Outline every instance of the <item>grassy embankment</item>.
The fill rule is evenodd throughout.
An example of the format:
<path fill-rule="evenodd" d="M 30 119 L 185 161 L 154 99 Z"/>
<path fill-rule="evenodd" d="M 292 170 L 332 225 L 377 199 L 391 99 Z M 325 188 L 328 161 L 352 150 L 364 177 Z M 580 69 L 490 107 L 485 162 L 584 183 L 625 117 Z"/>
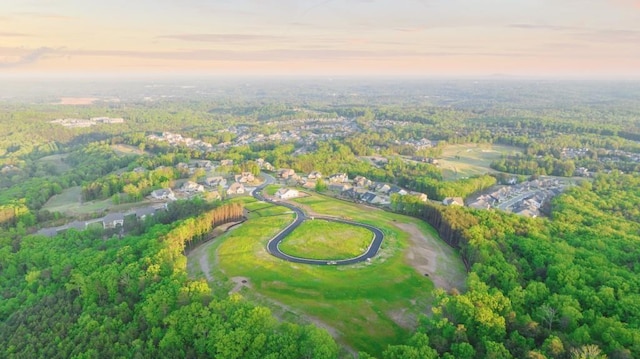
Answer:
<path fill-rule="evenodd" d="M 280 260 L 268 254 L 265 247 L 268 240 L 293 220 L 293 214 L 285 208 L 271 204 L 258 202 L 250 198 L 241 198 L 250 212 L 248 221 L 222 237 L 209 248 L 209 260 L 212 264 L 212 274 L 216 281 L 225 282 L 229 278 L 242 276 L 249 278 L 250 288 L 241 292 L 250 299 L 273 308 L 284 319 L 296 321 L 319 321 L 331 327 L 341 342 L 355 349 L 380 354 L 388 344 L 396 344 L 407 338 L 421 313 L 425 313 L 432 298 L 433 285 L 429 278 L 418 272 L 405 261 L 405 251 L 409 245 L 409 235 L 398 228 L 394 223 L 411 223 L 429 238 L 433 238 L 433 229 L 420 220 L 356 205 L 316 194 L 295 200 L 303 207 L 322 214 L 336 215 L 374 225 L 382 229 L 385 234 L 385 240 L 379 253 L 371 262 L 348 266 L 316 266 L 295 264 Z M 452 261 L 451 276 L 464 277 L 464 269 L 458 257 Z M 456 253 L 451 250 L 451 257 L 457 257 Z"/>

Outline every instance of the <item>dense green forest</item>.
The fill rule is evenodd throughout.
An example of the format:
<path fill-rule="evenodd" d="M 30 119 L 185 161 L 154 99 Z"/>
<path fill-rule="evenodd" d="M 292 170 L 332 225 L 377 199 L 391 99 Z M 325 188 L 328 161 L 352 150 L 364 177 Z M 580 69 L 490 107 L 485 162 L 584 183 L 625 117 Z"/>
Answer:
<path fill-rule="evenodd" d="M 392 196 L 391 210 L 421 218 L 435 228 L 443 240 L 459 250 L 469 273 L 466 292 L 437 290 L 412 336 L 380 353 L 360 353 L 360 357 L 415 358 L 640 358 L 640 106 L 636 100 L 640 87 L 629 83 L 539 83 L 393 82 L 353 84 L 338 81 L 332 84 L 263 83 L 253 88 L 230 85 L 208 97 L 177 89 L 174 97 L 134 84 L 122 91 L 131 98 L 82 106 L 52 106 L 50 93 L 36 100 L 0 101 L 0 263 L 0 357 L 93 358 L 101 357 L 330 358 L 348 356 L 325 330 L 278 320 L 265 308 L 187 276 L 185 251 L 210 238 L 211 229 L 244 216 L 240 202 L 194 200 L 173 202 L 167 211 L 117 234 L 96 227 L 81 231 L 70 229 L 50 238 L 34 234 L 38 229 L 77 218 L 43 209 L 51 197 L 77 187 L 83 201 L 139 202 L 156 188 L 166 188 L 178 180 L 200 180 L 203 173 L 177 169 L 176 164 L 197 160 L 234 160 L 233 165 L 218 167 L 222 173 L 259 172 L 258 159 L 305 174 L 314 171 L 362 176 L 426 194 L 431 201 L 424 202 L 413 196 Z M 591 175 L 552 199 L 549 218 L 527 218 L 496 210 L 477 210 L 439 205 L 444 197 L 468 197 L 484 191 L 513 176 L 548 175 L 572 178 L 581 167 Z M 440 159 L 450 145 L 510 145 L 522 152 L 491 160 L 491 172 L 448 181 L 441 166 L 416 159 Z M 95 116 L 123 117 L 124 123 L 75 128 L 50 122 L 58 118 L 87 118 Z M 212 151 L 148 139 L 168 130 L 212 144 Z M 145 93 L 155 100 L 146 102 L 138 93 Z M 133 149 L 125 154 L 117 146 Z"/>

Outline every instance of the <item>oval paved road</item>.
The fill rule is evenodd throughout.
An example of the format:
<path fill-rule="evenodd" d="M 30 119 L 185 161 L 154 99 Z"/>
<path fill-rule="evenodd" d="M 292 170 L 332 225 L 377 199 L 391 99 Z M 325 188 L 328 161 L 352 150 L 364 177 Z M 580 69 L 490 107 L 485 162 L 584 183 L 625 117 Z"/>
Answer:
<path fill-rule="evenodd" d="M 319 220 L 325 220 L 348 224 L 365 228 L 369 230 L 374 234 L 373 239 L 368 249 L 364 253 L 357 257 L 340 260 L 322 260 L 303 258 L 291 256 L 280 251 L 279 246 L 280 242 L 304 221 L 308 218 L 301 209 L 288 203 L 276 202 L 267 199 L 262 195 L 261 191 L 268 185 L 276 181 L 272 176 L 262 173 L 265 178 L 265 182 L 253 191 L 252 196 L 258 200 L 286 207 L 293 211 L 296 216 L 294 221 L 270 240 L 267 245 L 267 249 L 270 254 L 278 258 L 292 262 L 297 263 L 319 265 L 345 265 L 358 263 L 374 257 L 377 253 L 382 243 L 384 236 L 381 230 L 373 226 L 357 222 L 329 217 L 313 217 Z"/>

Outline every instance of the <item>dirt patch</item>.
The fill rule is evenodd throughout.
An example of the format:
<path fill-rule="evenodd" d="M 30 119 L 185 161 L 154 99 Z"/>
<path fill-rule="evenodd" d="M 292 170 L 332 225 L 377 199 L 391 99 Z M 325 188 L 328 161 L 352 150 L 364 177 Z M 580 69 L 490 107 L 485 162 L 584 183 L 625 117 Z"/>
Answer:
<path fill-rule="evenodd" d="M 416 224 L 410 223 L 394 223 L 399 228 L 409 234 L 411 245 L 407 251 L 405 257 L 408 263 L 412 266 L 422 275 L 428 276 L 432 281 L 436 287 L 450 291 L 455 288 L 460 292 L 464 287 L 464 277 L 457 273 L 452 273 L 448 276 L 448 272 L 455 271 L 447 267 L 447 260 L 451 255 L 445 252 L 443 247 L 444 243 L 440 245 L 434 244 L 438 239 L 428 236 L 420 230 Z"/>
<path fill-rule="evenodd" d="M 235 286 L 229 292 L 230 295 L 238 292 L 244 287 L 246 287 L 251 288 L 251 284 L 249 278 L 247 277 L 238 276 L 236 277 L 232 277 L 231 279 L 235 284 Z"/>
<path fill-rule="evenodd" d="M 403 308 L 401 309 L 397 309 L 387 312 L 387 315 L 397 324 L 401 327 L 407 329 L 416 329 L 418 322 L 417 316 L 413 313 L 408 312 L 407 308 Z"/>

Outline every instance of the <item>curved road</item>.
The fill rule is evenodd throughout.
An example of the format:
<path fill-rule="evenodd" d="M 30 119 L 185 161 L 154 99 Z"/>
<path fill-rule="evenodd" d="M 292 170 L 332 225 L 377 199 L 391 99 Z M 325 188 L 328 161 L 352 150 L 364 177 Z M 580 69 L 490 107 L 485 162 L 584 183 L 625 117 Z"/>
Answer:
<path fill-rule="evenodd" d="M 314 217 L 314 219 L 338 222 L 361 227 L 368 229 L 373 233 L 373 239 L 367 250 L 359 256 L 352 258 L 340 260 L 320 260 L 296 257 L 283 253 L 279 248 L 280 242 L 303 222 L 308 219 L 305 213 L 299 208 L 288 203 L 278 202 L 266 199 L 262 194 L 262 190 L 268 185 L 274 183 L 275 179 L 272 176 L 262 173 L 265 178 L 265 182 L 252 191 L 252 196 L 258 200 L 286 207 L 293 211 L 296 215 L 295 220 L 272 238 L 267 245 L 267 251 L 272 255 L 278 258 L 292 262 L 297 263 L 319 265 L 346 265 L 353 264 L 370 259 L 376 255 L 382 243 L 384 236 L 381 230 L 373 226 L 361 223 L 331 217 L 319 216 Z"/>

